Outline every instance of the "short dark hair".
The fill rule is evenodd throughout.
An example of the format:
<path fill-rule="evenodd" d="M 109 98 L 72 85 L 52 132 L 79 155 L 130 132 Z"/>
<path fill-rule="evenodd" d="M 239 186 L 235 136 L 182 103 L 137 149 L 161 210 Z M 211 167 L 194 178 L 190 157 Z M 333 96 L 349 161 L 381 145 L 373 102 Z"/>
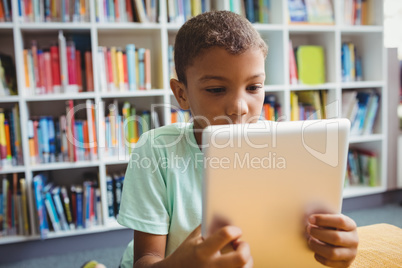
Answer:
<path fill-rule="evenodd" d="M 253 47 L 261 50 L 265 58 L 268 52 L 268 47 L 260 35 L 249 21 L 240 15 L 229 11 L 211 11 L 199 15 L 187 21 L 179 30 L 176 37 L 174 49 L 174 54 L 175 66 L 178 79 L 186 85 L 187 83 L 185 72 L 188 67 L 193 64 L 193 60 L 207 49 L 213 47 L 222 47 L 231 54 L 236 55 L 240 54 Z"/>

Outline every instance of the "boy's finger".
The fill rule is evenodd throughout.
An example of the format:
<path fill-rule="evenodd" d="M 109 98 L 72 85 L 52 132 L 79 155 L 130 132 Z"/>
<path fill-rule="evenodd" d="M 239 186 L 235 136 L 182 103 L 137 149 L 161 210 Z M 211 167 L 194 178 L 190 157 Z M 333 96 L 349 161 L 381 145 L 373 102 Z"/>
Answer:
<path fill-rule="evenodd" d="M 340 229 L 340 230 L 349 231 L 356 229 L 356 224 L 353 220 L 346 216 L 341 214 L 314 214 L 309 216 L 309 223 L 322 227 Z"/>
<path fill-rule="evenodd" d="M 198 246 L 198 250 L 200 250 L 200 253 L 209 256 L 214 254 L 221 249 L 226 245 L 232 241 L 237 239 L 241 236 L 242 232 L 241 232 L 240 228 L 233 226 L 225 226 L 216 232 L 206 239 Z"/>
<path fill-rule="evenodd" d="M 323 243 L 313 238 L 309 238 L 308 244 L 311 250 L 322 257 L 330 261 L 350 261 L 354 259 L 356 255 L 357 249 L 358 248 L 352 248 L 338 247 L 326 244 Z"/>
<path fill-rule="evenodd" d="M 314 256 L 317 261 L 326 266 L 333 267 L 341 267 L 341 268 L 345 267 L 349 267 L 352 261 L 353 260 L 347 261 L 332 261 L 325 258 L 317 254 L 314 255 L 316 256 Z"/>
<path fill-rule="evenodd" d="M 217 260 L 216 265 L 217 263 L 217 267 L 253 267 L 249 265 L 252 264 L 252 259 L 249 244 L 243 241 L 241 243 L 240 241 L 236 250 L 226 254 L 222 254 Z"/>
<path fill-rule="evenodd" d="M 308 227 L 309 233 L 310 235 L 319 240 L 328 244 L 330 244 L 335 246 L 350 247 L 357 247 L 358 245 L 358 241 L 357 234 L 354 232 L 348 232 L 335 230 L 325 229 L 317 227 L 311 225 Z"/>
<path fill-rule="evenodd" d="M 201 233 L 201 225 L 200 225 L 194 229 L 189 235 L 186 240 L 198 239 L 197 240 L 197 242 L 199 238 L 200 239 L 202 240 Z"/>

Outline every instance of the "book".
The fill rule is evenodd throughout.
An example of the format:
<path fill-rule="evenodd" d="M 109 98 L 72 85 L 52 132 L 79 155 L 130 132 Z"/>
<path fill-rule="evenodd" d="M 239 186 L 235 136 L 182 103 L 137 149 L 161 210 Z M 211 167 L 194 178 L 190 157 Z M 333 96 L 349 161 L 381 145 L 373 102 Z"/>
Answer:
<path fill-rule="evenodd" d="M 150 49 L 145 49 L 144 56 L 144 78 L 145 88 L 146 90 L 150 90 L 151 88 L 151 54 Z"/>
<path fill-rule="evenodd" d="M 68 22 L 72 21 L 77 23 L 80 22 L 89 22 L 89 1 L 75 0 L 63 0 L 59 1 L 53 0 L 34 0 L 30 1 L 24 0 L 18 0 L 18 14 L 20 22 L 47 22 Z"/>
<path fill-rule="evenodd" d="M 310 23 L 319 24 L 334 24 L 334 15 L 333 11 L 332 2 L 331 0 L 304 0 L 305 2 L 306 7 L 308 15 L 307 15 L 309 24 Z"/>
<path fill-rule="evenodd" d="M 50 52 L 44 52 L 43 54 L 44 66 L 45 68 L 43 73 L 44 73 L 45 92 L 48 94 L 49 93 L 53 93 L 53 88 L 52 73 L 51 60 L 51 56 Z"/>
<path fill-rule="evenodd" d="M 120 176 L 116 174 L 113 176 L 114 188 L 114 215 L 117 217 L 120 207 L 121 199 L 123 184 L 124 176 Z"/>
<path fill-rule="evenodd" d="M 35 199 L 36 211 L 38 216 L 39 224 L 38 223 L 41 239 L 45 239 L 46 238 L 49 231 L 48 227 L 46 210 L 44 202 L 42 195 L 43 187 L 43 180 L 42 175 L 39 174 L 35 176 L 34 175 L 33 182 L 34 195 Z"/>
<path fill-rule="evenodd" d="M 136 57 L 135 50 L 135 45 L 133 44 L 129 44 L 126 46 L 127 60 L 128 73 L 129 89 L 130 91 L 134 91 L 137 90 L 137 86 L 136 75 L 135 76 L 136 70 L 136 64 L 135 55 Z"/>
<path fill-rule="evenodd" d="M 113 218 L 115 217 L 114 200 L 114 191 L 113 180 L 111 176 L 110 175 L 106 175 L 106 190 L 107 196 L 106 201 L 107 199 L 108 212 L 108 216 L 109 218 Z"/>
<path fill-rule="evenodd" d="M 83 203 L 84 202 L 83 195 L 83 188 L 80 186 L 75 186 L 76 202 L 76 228 L 78 229 L 82 229 L 85 227 L 84 224 Z"/>
<path fill-rule="evenodd" d="M 149 20 L 146 14 L 146 12 L 143 0 L 133 0 L 134 2 L 134 8 L 136 15 L 137 19 L 138 17 L 138 22 L 144 23 L 149 22 Z"/>
<path fill-rule="evenodd" d="M 320 84 L 325 83 L 325 66 L 324 51 L 323 47 L 319 46 L 312 46 L 307 45 L 303 46 L 298 46 L 296 53 L 297 63 L 298 75 L 300 83 L 309 85 Z"/>
<path fill-rule="evenodd" d="M 139 84 L 139 88 L 140 90 L 144 90 L 146 89 L 145 82 L 145 48 L 139 48 L 138 51 L 138 59 L 139 81 L 138 79 Z"/>
<path fill-rule="evenodd" d="M 307 11 L 305 1 L 303 0 L 288 0 L 288 6 L 289 22 L 292 23 L 304 23 L 308 21 Z"/>
<path fill-rule="evenodd" d="M 74 231 L 75 227 L 73 220 L 71 208 L 70 201 L 70 199 L 68 195 L 67 190 L 65 186 L 62 186 L 60 189 L 64 206 L 64 209 L 66 217 L 67 222 L 70 229 Z"/>
<path fill-rule="evenodd" d="M 299 84 L 298 83 L 298 78 L 296 62 L 293 46 L 291 40 L 289 40 L 289 74 L 290 84 L 295 85 Z"/>
<path fill-rule="evenodd" d="M 22 213 L 23 223 L 23 235 L 29 235 L 29 222 L 27 198 L 27 193 L 26 182 L 25 178 L 21 178 L 19 181 L 20 185 L 21 199 L 22 209 L 21 207 Z"/>
<path fill-rule="evenodd" d="M 0 110 L 0 162 L 0 166 L 4 167 L 12 165 L 11 164 L 7 159 L 7 145 L 6 140 L 5 121 L 5 116 L 4 111 L 1 107 Z"/>
<path fill-rule="evenodd" d="M 63 31 L 60 30 L 58 35 L 59 49 L 60 70 L 60 76 L 61 86 L 62 92 L 67 92 L 67 86 L 70 84 L 69 79 L 69 72 L 67 62 L 67 47 L 66 40 L 63 34 Z"/>
<path fill-rule="evenodd" d="M 95 118 L 93 115 L 94 105 L 92 101 L 93 100 L 86 100 L 86 112 L 88 124 L 88 145 L 90 153 L 90 160 L 96 160 L 97 156 L 95 152 L 96 140 Z"/>
<path fill-rule="evenodd" d="M 53 183 L 48 183 L 43 189 L 44 194 L 45 196 L 44 200 L 45 204 L 50 220 L 51 221 L 54 232 L 58 232 L 62 230 L 61 224 L 60 221 L 59 216 L 57 213 L 56 209 L 51 193 L 53 187 Z"/>
<path fill-rule="evenodd" d="M 67 222 L 64 211 L 62 202 L 60 196 L 60 188 L 59 186 L 55 186 L 51 191 L 51 194 L 53 198 L 54 203 L 57 213 L 57 215 L 59 218 L 61 229 L 62 230 L 70 230 L 70 228 Z"/>
<path fill-rule="evenodd" d="M 92 58 L 92 54 L 90 51 L 86 51 L 85 54 L 85 60 L 86 82 L 86 91 L 92 92 L 93 91 L 94 91 L 93 77 Z"/>

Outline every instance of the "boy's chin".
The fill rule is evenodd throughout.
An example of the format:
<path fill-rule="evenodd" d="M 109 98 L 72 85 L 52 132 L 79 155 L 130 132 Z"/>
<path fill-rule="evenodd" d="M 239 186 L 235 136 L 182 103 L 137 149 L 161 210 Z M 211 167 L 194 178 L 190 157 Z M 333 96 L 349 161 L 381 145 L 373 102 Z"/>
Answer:
<path fill-rule="evenodd" d="M 235 120 L 231 121 L 217 121 L 210 124 L 211 126 L 216 125 L 222 125 L 239 124 L 249 124 L 256 123 L 259 121 L 257 120 L 239 120 L 237 121 Z M 204 128 L 208 126 L 210 125 L 205 125 Z"/>

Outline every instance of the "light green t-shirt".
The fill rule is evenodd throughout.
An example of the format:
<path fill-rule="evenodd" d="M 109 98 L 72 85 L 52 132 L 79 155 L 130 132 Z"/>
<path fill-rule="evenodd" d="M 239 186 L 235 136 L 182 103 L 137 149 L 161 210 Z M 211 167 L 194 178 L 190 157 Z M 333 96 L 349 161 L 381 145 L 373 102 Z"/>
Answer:
<path fill-rule="evenodd" d="M 141 137 L 131 155 L 126 171 L 120 209 L 117 221 L 122 225 L 135 230 L 152 234 L 167 235 L 166 256 L 171 254 L 201 222 L 202 198 L 203 155 L 197 144 L 194 136 L 192 123 L 169 125 L 144 133 Z M 131 241 L 125 252 L 120 267 L 133 267 L 133 246 Z"/>

